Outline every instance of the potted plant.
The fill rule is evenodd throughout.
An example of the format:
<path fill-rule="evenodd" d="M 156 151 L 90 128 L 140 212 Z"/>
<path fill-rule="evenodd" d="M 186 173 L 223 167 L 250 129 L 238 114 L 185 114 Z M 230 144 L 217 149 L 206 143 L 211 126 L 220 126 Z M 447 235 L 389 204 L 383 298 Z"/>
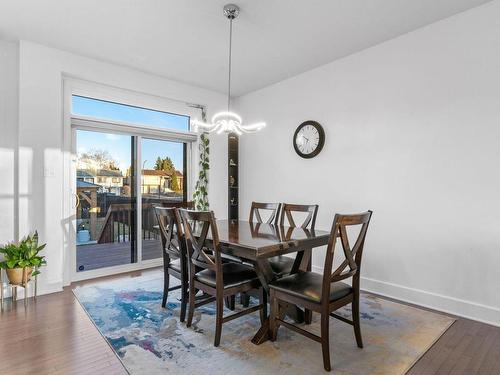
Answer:
<path fill-rule="evenodd" d="M 40 273 L 37 269 L 46 263 L 44 256 L 40 256 L 39 252 L 45 248 L 46 244 L 38 245 L 38 233 L 35 231 L 34 235 L 29 235 L 23 239 L 18 243 L 10 243 L 0 248 L 0 253 L 4 255 L 4 260 L 0 264 L 0 268 L 5 269 L 10 283 L 13 285 L 23 285 L 25 281 L 29 281 L 33 277 Z"/>

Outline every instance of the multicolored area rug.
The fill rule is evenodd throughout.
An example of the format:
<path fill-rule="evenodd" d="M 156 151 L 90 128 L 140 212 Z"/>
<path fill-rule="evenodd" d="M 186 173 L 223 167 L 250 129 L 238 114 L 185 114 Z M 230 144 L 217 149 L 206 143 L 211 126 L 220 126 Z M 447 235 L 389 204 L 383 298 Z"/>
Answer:
<path fill-rule="evenodd" d="M 215 307 L 212 303 L 196 310 L 193 327 L 189 328 L 179 321 L 180 304 L 177 291 L 170 294 L 166 310 L 161 307 L 162 289 L 162 274 L 156 270 L 139 277 L 128 277 L 77 287 L 74 293 L 90 317 L 122 361 L 127 370 L 132 374 L 219 374 L 257 375 L 264 374 L 324 374 L 320 345 L 283 327 L 278 331 L 278 340 L 257 346 L 249 341 L 261 325 L 257 312 L 229 322 L 223 325 L 221 344 L 217 349 L 213 345 L 215 318 Z M 405 373 L 454 322 L 452 318 L 388 301 L 369 294 L 362 294 L 362 331 L 365 349 L 357 349 L 352 327 L 335 319 L 331 319 L 330 333 L 333 374 L 344 375 L 400 375 Z M 319 334 L 318 315 L 314 314 L 313 325 L 305 327 Z M 350 308 L 338 311 L 343 315 L 350 316 Z"/>

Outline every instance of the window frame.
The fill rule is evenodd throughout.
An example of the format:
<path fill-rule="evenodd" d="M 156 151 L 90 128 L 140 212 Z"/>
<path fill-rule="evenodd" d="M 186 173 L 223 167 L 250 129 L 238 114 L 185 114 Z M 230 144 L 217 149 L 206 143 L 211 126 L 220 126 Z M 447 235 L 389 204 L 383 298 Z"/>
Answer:
<path fill-rule="evenodd" d="M 196 109 L 191 108 L 188 103 L 148 94 L 106 86 L 69 77 L 63 77 L 63 86 L 64 90 L 63 105 L 64 110 L 63 135 L 65 145 L 64 168 L 65 172 L 64 181 L 65 186 L 70 186 L 69 192 L 65 187 L 63 195 L 65 200 L 64 209 L 65 217 L 76 217 L 75 197 L 76 191 L 76 152 L 74 148 L 76 143 L 76 130 L 84 130 L 105 133 L 121 134 L 135 137 L 137 155 L 135 169 L 136 196 L 137 202 L 136 206 L 137 212 L 142 212 L 141 169 L 142 162 L 141 151 L 142 138 L 146 138 L 185 143 L 185 179 L 187 186 L 183 200 L 189 200 L 194 190 L 194 179 L 197 174 L 198 156 L 194 150 L 198 150 L 199 134 L 191 129 L 186 131 L 156 127 L 149 125 L 72 114 L 72 95 L 111 102 L 189 117 L 196 116 Z M 162 258 L 142 261 L 142 241 L 137 241 L 136 256 L 136 263 L 76 273 L 76 231 L 68 220 L 65 242 L 66 265 L 64 278 L 66 286 L 71 282 L 129 271 L 159 266 L 162 262 Z M 137 215 L 137 239 L 141 238 L 140 233 L 142 226 L 142 215 Z"/>

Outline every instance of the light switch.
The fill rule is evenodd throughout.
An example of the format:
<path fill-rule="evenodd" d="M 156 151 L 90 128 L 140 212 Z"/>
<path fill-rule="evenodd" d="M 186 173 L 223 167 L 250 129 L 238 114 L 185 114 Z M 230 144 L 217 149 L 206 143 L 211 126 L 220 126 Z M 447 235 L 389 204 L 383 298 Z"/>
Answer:
<path fill-rule="evenodd" d="M 44 177 L 55 177 L 55 171 L 53 167 L 52 167 L 49 166 L 44 168 Z"/>

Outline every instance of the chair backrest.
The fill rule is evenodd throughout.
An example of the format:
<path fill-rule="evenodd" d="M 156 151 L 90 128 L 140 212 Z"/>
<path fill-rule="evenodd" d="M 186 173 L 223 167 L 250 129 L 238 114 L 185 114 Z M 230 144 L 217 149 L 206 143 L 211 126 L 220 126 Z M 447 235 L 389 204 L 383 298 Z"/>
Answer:
<path fill-rule="evenodd" d="M 295 227 L 308 228 L 312 230 L 315 229 L 316 218 L 318 210 L 319 205 L 300 205 L 283 203 L 281 211 L 280 225 L 285 225 L 285 216 L 290 227 Z M 308 214 L 304 221 L 303 221 L 301 225 L 297 225 L 295 222 L 292 213 L 295 212 L 304 212 Z"/>
<path fill-rule="evenodd" d="M 325 260 L 325 265 L 323 273 L 322 296 L 322 301 L 329 301 L 331 283 L 353 277 L 353 289 L 359 291 L 359 287 L 361 263 L 364 245 L 368 227 L 372 215 L 372 211 L 368 211 L 360 214 L 346 215 L 336 214 L 333 223 Z M 340 242 L 343 250 L 344 259 L 341 264 L 332 271 L 332 267 L 335 253 L 335 247 L 337 242 L 337 238 L 340 238 Z M 350 239 L 348 228 L 361 226 L 355 242 L 351 249 Z"/>
<path fill-rule="evenodd" d="M 186 256 L 184 237 L 179 214 L 176 208 L 155 207 L 154 210 L 159 226 L 160 234 L 164 258 L 166 254 L 175 258 L 180 258 L 182 262 Z"/>
<path fill-rule="evenodd" d="M 222 264 L 218 232 L 214 215 L 212 211 L 199 211 L 180 209 L 180 214 L 184 228 L 188 258 L 188 267 L 190 276 L 194 276 L 197 267 L 203 269 L 209 269 L 216 272 L 217 285 L 222 285 Z M 211 238 L 207 238 L 210 232 Z"/>
<path fill-rule="evenodd" d="M 272 203 L 252 202 L 250 212 L 249 218 L 249 222 L 264 223 L 259 210 L 264 210 L 271 211 L 269 218 L 266 221 L 267 224 L 278 224 L 278 222 L 281 205 L 280 203 Z"/>

